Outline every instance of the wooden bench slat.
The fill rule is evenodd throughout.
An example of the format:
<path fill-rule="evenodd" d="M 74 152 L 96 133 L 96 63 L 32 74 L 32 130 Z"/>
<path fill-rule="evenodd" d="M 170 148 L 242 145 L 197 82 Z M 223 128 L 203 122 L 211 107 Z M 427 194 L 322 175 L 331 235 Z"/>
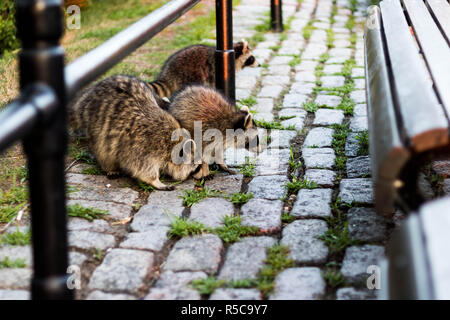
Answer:
<path fill-rule="evenodd" d="M 395 195 L 396 191 L 394 186 L 394 182 L 406 162 L 409 158 L 410 154 L 403 144 L 398 129 L 391 90 L 383 41 L 380 28 L 381 24 L 380 15 L 380 9 L 374 6 L 370 14 L 372 26 L 366 24 L 365 33 L 365 66 L 367 103 L 369 116 L 369 135 L 370 141 L 369 145 L 372 162 L 372 180 L 374 181 L 375 199 L 383 199 L 380 201 L 376 201 L 376 209 L 379 214 L 390 215 L 393 213 Z"/>
<path fill-rule="evenodd" d="M 428 0 L 426 1 L 432 12 L 437 22 L 444 33 L 444 36 L 448 44 L 450 45 L 450 4 L 445 0 Z"/>
<path fill-rule="evenodd" d="M 415 44 L 401 6 L 399 0 L 385 0 L 380 3 L 382 15 L 382 20 L 386 38 L 395 92 L 394 97 L 398 111 L 401 115 L 401 119 L 406 136 L 413 149 L 418 152 L 446 145 L 449 141 L 448 134 L 448 124 L 444 112 L 437 99 L 430 80 L 430 76 Z"/>
<path fill-rule="evenodd" d="M 403 0 L 406 9 L 410 19 L 414 32 L 424 54 L 425 59 L 434 81 L 434 85 L 439 94 L 448 116 L 450 114 L 450 48 L 439 29 L 435 23 L 425 4 L 421 1 L 413 0 Z"/>

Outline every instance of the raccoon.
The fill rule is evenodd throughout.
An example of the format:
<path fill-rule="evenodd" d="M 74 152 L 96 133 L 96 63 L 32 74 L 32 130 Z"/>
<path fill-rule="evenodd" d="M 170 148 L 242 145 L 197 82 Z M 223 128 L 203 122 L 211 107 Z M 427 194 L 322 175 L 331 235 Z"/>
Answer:
<path fill-rule="evenodd" d="M 177 91 L 186 85 L 196 83 L 215 87 L 215 47 L 204 45 L 192 45 L 176 52 L 167 59 L 155 81 L 148 83 L 161 98 L 165 97 L 169 98 Z M 247 66 L 254 67 L 260 66 L 254 57 L 248 44 L 245 40 L 243 40 L 234 44 L 235 58 L 235 69 L 238 71 Z"/>
<path fill-rule="evenodd" d="M 226 171 L 233 173 L 226 165 L 223 161 L 223 152 L 227 147 L 235 146 L 239 140 L 244 148 L 243 141 L 247 149 L 251 146 L 259 152 L 260 146 L 258 132 L 252 116 L 246 106 L 239 110 L 222 94 L 214 88 L 201 85 L 193 85 L 184 88 L 176 93 L 173 97 L 168 110 L 179 122 L 181 126 L 189 131 L 190 135 L 196 139 L 196 122 L 201 121 L 202 144 L 201 169 L 192 176 L 197 179 L 207 179 L 211 178 L 209 166 L 214 158 L 217 164 Z M 220 132 L 222 139 L 216 141 L 216 137 L 207 136 L 213 132 L 209 129 L 216 129 L 216 132 Z M 203 141 L 207 141 L 212 140 L 209 144 Z M 205 152 L 208 151 L 214 150 L 214 152 Z M 234 135 L 229 134 L 234 131 Z"/>
<path fill-rule="evenodd" d="M 178 121 L 166 111 L 159 107 L 151 89 L 146 83 L 134 77 L 118 75 L 105 79 L 86 91 L 69 109 L 69 119 L 72 130 L 82 130 L 89 142 L 89 147 L 102 169 L 109 174 L 115 174 L 120 170 L 128 173 L 132 176 L 161 190 L 172 190 L 174 186 L 167 186 L 159 180 L 160 173 L 165 173 L 177 180 L 185 180 L 199 165 L 192 163 L 184 163 L 176 164 L 171 161 L 173 149 L 181 143 L 180 156 L 183 156 L 183 150 L 195 150 L 195 142 L 184 139 L 172 140 L 173 131 L 179 130 L 183 131 Z"/>

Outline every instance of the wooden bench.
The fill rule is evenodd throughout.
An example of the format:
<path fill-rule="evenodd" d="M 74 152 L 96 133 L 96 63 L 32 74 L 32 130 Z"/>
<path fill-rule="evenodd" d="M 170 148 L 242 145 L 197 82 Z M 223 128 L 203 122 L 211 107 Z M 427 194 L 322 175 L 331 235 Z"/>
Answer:
<path fill-rule="evenodd" d="M 450 96 L 450 8 L 448 0 L 384 0 L 377 6 L 369 7 L 365 29 L 365 70 L 371 158 L 376 210 L 380 214 L 392 216 L 396 204 L 406 211 L 416 210 L 423 201 L 423 197 L 417 192 L 417 181 L 419 170 L 424 164 L 432 160 L 450 159 L 450 138 L 449 134 Z"/>
<path fill-rule="evenodd" d="M 386 249 L 386 259 L 380 263 L 381 289 L 379 299 L 450 299 L 450 278 L 448 274 L 450 267 L 450 252 L 447 247 L 450 242 L 450 216 L 449 212 L 450 204 L 450 196 L 431 201 L 421 206 L 417 213 L 409 215 L 400 228 L 395 231 Z"/>

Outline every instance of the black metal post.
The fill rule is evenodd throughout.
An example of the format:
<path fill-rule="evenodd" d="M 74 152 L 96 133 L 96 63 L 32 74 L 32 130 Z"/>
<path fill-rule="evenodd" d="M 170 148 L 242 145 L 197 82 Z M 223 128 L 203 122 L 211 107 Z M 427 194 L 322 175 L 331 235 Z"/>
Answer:
<path fill-rule="evenodd" d="M 28 159 L 33 248 L 34 272 L 31 289 L 33 299 L 73 299 L 73 292 L 67 288 L 67 266 L 68 262 L 67 249 L 64 163 L 67 144 L 66 121 L 66 104 L 64 74 L 64 52 L 58 43 L 63 33 L 63 23 L 62 0 L 17 0 L 17 26 L 18 34 L 22 42 L 22 50 L 19 55 L 20 75 L 20 85 L 22 90 L 29 85 L 38 82 L 45 84 L 54 90 L 58 99 L 57 110 L 49 119 L 41 119 L 36 128 L 29 136 L 24 139 L 24 146 Z"/>
<path fill-rule="evenodd" d="M 276 32 L 282 32 L 284 28 L 283 29 L 282 10 L 282 0 L 271 0 L 271 29 Z"/>
<path fill-rule="evenodd" d="M 216 82 L 216 88 L 220 90 L 235 103 L 235 55 L 233 47 L 232 16 L 232 0 L 216 0 L 216 32 L 217 40 L 215 56 Z"/>

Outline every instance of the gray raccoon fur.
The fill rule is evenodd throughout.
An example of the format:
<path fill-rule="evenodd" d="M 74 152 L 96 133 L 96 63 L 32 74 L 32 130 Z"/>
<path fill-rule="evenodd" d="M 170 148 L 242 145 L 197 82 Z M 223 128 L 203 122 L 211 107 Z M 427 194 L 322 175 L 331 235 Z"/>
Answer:
<path fill-rule="evenodd" d="M 171 141 L 172 133 L 178 129 L 182 130 L 178 121 L 166 111 L 158 106 L 152 91 L 146 83 L 133 77 L 119 75 L 105 79 L 84 92 L 69 109 L 69 117 L 72 130 L 82 130 L 88 139 L 90 149 L 103 170 L 109 174 L 113 174 L 120 170 L 128 173 L 132 176 L 159 189 L 169 190 L 174 188 L 163 184 L 159 179 L 160 172 L 168 174 L 177 180 L 184 180 L 199 166 L 192 163 L 175 165 L 171 160 L 171 153 L 174 147 L 182 141 Z"/>
<path fill-rule="evenodd" d="M 202 148 L 203 152 L 201 156 L 202 168 L 193 176 L 198 179 L 205 178 L 211 178 L 208 164 L 212 164 L 210 156 L 206 151 L 206 146 L 213 148 L 217 147 L 218 154 L 214 154 L 214 158 L 219 161 L 217 162 L 223 169 L 232 173 L 223 162 L 223 152 L 227 147 L 235 146 L 238 139 L 245 142 L 246 146 L 252 141 L 253 145 L 259 149 L 259 143 L 258 132 L 249 110 L 245 107 L 239 110 L 223 95 L 217 90 L 210 87 L 199 85 L 194 85 L 186 87 L 175 94 L 169 106 L 168 110 L 179 122 L 182 127 L 189 131 L 191 137 L 196 139 L 194 129 L 195 121 L 201 121 L 202 129 L 202 139 L 208 141 L 207 135 L 204 133 L 210 129 L 217 129 L 221 134 L 224 140 L 208 143 L 202 142 Z M 243 129 L 237 132 L 235 137 L 226 134 L 228 129 L 236 130 Z M 200 142 L 196 140 L 197 147 Z"/>
<path fill-rule="evenodd" d="M 183 87 L 190 84 L 201 84 L 215 87 L 215 47 L 204 45 L 193 45 L 182 49 L 173 54 L 167 59 L 162 68 L 155 81 L 148 83 L 160 97 L 165 97 L 169 98 L 177 91 Z M 237 72 L 246 66 L 259 66 L 256 60 L 253 56 L 247 43 L 243 40 L 234 44 L 235 56 L 235 68 Z"/>

